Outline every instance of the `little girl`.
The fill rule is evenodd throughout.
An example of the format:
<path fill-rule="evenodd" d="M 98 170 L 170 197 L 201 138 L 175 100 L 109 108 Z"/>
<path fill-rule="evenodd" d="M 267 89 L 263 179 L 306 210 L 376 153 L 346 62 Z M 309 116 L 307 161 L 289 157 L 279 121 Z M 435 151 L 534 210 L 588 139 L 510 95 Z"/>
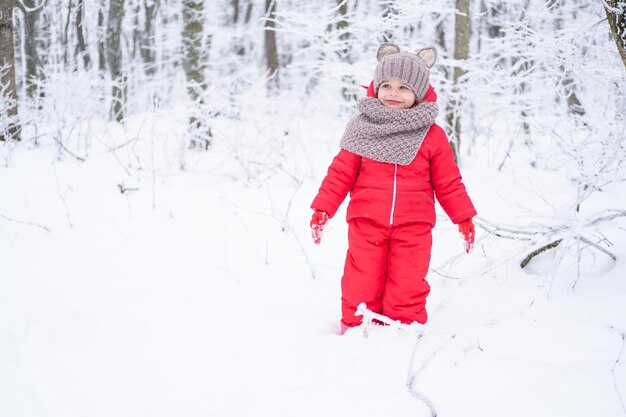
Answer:
<path fill-rule="evenodd" d="M 435 224 L 434 196 L 464 236 L 466 253 L 472 248 L 475 233 L 472 219 L 476 211 L 466 191 L 445 132 L 434 122 L 438 112 L 435 92 L 429 84 L 429 71 L 438 56 L 434 47 L 422 49 L 416 54 L 401 52 L 398 46 L 384 42 L 377 51 L 378 62 L 367 98 L 359 99 L 357 107 L 361 113 L 349 122 L 340 143 L 341 150 L 332 162 L 311 207 L 315 211 L 310 221 L 314 242 L 319 243 L 324 225 L 335 213 L 349 192 L 351 197 L 347 212 L 349 246 L 342 281 L 342 306 L 341 333 L 361 323 L 361 318 L 355 315 L 357 306 L 363 301 L 369 310 L 408 324 L 415 321 L 423 324 L 427 321 L 426 300 L 430 287 L 426 280 L 432 243 L 431 230 Z"/>

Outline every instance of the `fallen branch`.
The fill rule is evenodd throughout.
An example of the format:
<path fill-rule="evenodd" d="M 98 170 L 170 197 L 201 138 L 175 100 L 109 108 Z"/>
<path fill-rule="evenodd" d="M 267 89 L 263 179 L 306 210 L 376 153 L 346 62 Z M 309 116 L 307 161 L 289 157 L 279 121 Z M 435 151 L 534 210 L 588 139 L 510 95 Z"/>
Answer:
<path fill-rule="evenodd" d="M 533 251 L 524 258 L 520 264 L 521 269 L 522 268 L 526 267 L 531 260 L 538 255 L 546 251 L 557 247 L 562 241 L 562 239 L 558 239 Z"/>
<path fill-rule="evenodd" d="M 615 261 L 617 260 L 617 256 L 608 250 L 604 248 L 584 237 L 579 237 L 578 239 L 583 242 L 592 247 L 604 253 L 608 256 Z"/>
<path fill-rule="evenodd" d="M 595 213 L 579 221 L 552 226 L 542 225 L 528 225 L 523 228 L 507 225 L 494 224 L 478 216 L 475 219 L 475 224 L 488 233 L 496 237 L 528 242 L 533 246 L 539 244 L 543 245 L 529 252 L 520 263 L 520 268 L 525 268 L 533 258 L 542 253 L 555 248 L 566 238 L 574 239 L 605 254 L 615 261 L 618 257 L 613 253 L 584 235 L 595 233 L 598 226 L 626 216 L 626 210 L 618 209 L 607 209 Z M 544 243 L 547 239 L 548 243 Z"/>

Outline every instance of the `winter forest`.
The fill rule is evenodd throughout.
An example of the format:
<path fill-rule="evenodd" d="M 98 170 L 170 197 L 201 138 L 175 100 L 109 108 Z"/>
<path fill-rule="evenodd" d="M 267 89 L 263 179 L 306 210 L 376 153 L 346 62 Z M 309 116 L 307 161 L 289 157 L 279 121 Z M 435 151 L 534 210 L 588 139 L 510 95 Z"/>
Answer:
<path fill-rule="evenodd" d="M 0 0 L 0 417 L 63 416 L 335 416 L 626 417 L 626 2 L 617 0 Z M 341 280 L 347 246 L 346 203 L 327 225 L 320 246 L 311 241 L 311 205 L 346 128 L 373 77 L 377 48 L 388 41 L 411 53 L 433 45 L 439 54 L 429 76 L 440 108 L 437 122 L 445 131 L 477 212 L 475 249 L 466 254 L 457 228 L 438 205 L 430 267 L 427 324 L 380 326 L 366 323 L 339 335 Z"/>

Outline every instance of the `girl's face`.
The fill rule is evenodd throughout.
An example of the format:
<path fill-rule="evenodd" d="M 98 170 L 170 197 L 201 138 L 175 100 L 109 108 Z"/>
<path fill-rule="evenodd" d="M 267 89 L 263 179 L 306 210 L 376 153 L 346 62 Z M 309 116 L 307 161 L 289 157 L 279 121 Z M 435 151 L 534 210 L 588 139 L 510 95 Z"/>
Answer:
<path fill-rule="evenodd" d="M 378 91 L 378 98 L 385 107 L 397 109 L 407 109 L 413 106 L 416 102 L 416 96 L 413 92 L 409 84 L 403 82 L 397 79 L 389 79 L 381 82 Z"/>

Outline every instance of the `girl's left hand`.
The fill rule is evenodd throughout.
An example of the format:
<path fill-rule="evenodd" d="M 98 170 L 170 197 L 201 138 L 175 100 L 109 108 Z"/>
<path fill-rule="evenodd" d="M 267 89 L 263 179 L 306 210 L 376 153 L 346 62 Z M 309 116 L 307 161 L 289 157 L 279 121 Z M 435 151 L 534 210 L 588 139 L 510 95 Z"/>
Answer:
<path fill-rule="evenodd" d="M 465 250 L 468 254 L 473 247 L 475 239 L 475 227 L 473 223 L 471 218 L 465 220 L 458 224 L 458 228 L 460 232 L 463 236 L 465 243 Z"/>

